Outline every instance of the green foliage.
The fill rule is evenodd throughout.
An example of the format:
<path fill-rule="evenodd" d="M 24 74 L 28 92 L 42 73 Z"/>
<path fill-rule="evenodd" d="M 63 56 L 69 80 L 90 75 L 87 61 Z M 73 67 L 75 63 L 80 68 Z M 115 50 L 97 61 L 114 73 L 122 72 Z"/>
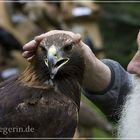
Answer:
<path fill-rule="evenodd" d="M 92 102 L 88 99 L 86 98 L 88 97 L 86 97 L 82 94 L 81 98 L 83 102 L 84 102 L 94 110 L 94 112 L 98 113 L 100 115 L 104 118 L 106 118 L 106 117 L 101 111 L 98 107 L 95 107 L 97 106 L 92 103 L 94 102 Z M 102 130 L 98 128 L 96 128 L 94 127 L 92 131 L 93 133 L 93 135 L 95 139 L 98 138 L 111 138 L 113 137 Z M 112 127 L 113 125 L 110 121 L 110 124 L 112 124 Z"/>
<path fill-rule="evenodd" d="M 90 101 L 87 97 L 82 94 L 81 97 L 82 102 L 83 101 L 92 108 L 94 108 L 92 109 L 96 111 L 94 112 L 96 112 L 102 116 L 105 117 L 105 116 L 98 107 L 97 108 L 95 104 L 94 106 L 94 103 Z"/>
<path fill-rule="evenodd" d="M 103 138 L 108 139 L 106 138 L 111 139 L 111 138 L 114 139 L 112 137 L 108 135 L 104 132 L 96 128 L 93 129 L 93 134 L 95 138 Z"/>
<path fill-rule="evenodd" d="M 122 64 L 122 66 L 126 68 L 128 64 L 135 52 L 136 52 L 137 48 L 136 40 L 138 32 L 140 28 L 140 13 L 139 15 L 140 4 L 120 3 L 116 3 L 118 4 L 100 4 L 100 5 L 102 9 L 103 13 L 99 22 L 100 27 L 103 38 L 104 47 L 106 51 L 107 58 L 110 58 L 117 61 Z"/>
<path fill-rule="evenodd" d="M 137 25 L 135 26 L 140 25 L 140 13 L 139 15 L 140 4 L 138 3 L 103 3 L 105 4 L 100 4 L 100 5 L 102 8 L 105 14 L 104 13 L 105 17 L 105 18 L 109 18 L 115 20 L 116 22 L 118 21 L 122 22 L 126 22 L 128 24 L 135 25 Z"/>

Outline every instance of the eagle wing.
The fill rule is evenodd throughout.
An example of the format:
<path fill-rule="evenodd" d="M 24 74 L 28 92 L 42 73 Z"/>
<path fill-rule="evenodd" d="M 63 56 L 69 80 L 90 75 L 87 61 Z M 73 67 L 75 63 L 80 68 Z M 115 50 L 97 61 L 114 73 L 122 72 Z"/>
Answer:
<path fill-rule="evenodd" d="M 70 98 L 59 92 L 56 92 L 53 88 L 45 90 L 46 89 L 38 89 L 25 86 L 21 83 L 19 82 L 17 77 L 7 81 L 4 83 L 0 84 L 0 127 L 15 128 L 22 128 L 23 130 L 22 132 L 18 132 L 8 133 L 6 136 L 15 137 L 73 137 L 73 136 L 77 123 L 78 112 L 77 107 Z M 33 128 L 33 132 L 27 132 L 25 131 L 27 127 Z M 0 134 L 2 136 L 4 136 L 3 134 Z"/>

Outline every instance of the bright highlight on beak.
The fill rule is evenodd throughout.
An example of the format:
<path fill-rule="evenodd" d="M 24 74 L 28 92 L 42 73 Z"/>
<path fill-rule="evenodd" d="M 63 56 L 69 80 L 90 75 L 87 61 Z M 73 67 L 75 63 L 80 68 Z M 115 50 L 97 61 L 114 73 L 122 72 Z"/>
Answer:
<path fill-rule="evenodd" d="M 49 48 L 48 53 L 50 55 L 56 56 L 57 52 L 56 47 L 53 45 Z"/>
<path fill-rule="evenodd" d="M 47 67 L 48 67 L 48 59 L 46 58 L 45 57 L 44 61 Z"/>

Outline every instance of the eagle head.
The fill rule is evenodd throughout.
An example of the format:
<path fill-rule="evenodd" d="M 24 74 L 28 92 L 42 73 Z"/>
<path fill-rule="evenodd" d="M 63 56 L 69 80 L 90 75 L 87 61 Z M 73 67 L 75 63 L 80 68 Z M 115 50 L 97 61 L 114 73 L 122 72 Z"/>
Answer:
<path fill-rule="evenodd" d="M 69 76 L 69 75 L 74 78 L 76 77 L 81 79 L 83 73 L 84 65 L 84 61 L 81 54 L 80 53 L 80 45 L 81 37 L 79 34 L 75 34 L 71 32 L 67 31 L 58 30 L 54 30 L 47 33 L 46 36 L 41 42 L 38 49 L 40 55 L 41 52 L 41 56 L 42 56 L 45 63 L 48 68 L 50 76 L 50 77 L 52 80 L 58 78 L 58 77 Z"/>

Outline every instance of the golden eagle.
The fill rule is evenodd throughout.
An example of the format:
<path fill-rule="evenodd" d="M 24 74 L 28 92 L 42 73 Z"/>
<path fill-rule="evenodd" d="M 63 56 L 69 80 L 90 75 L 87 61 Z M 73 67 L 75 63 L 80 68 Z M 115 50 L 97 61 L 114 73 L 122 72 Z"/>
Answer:
<path fill-rule="evenodd" d="M 46 36 L 39 45 L 36 56 L 35 57 L 23 73 L 19 77 L 15 77 L 0 84 L 0 136 L 15 137 L 64 137 L 73 137 L 77 124 L 78 114 L 80 103 L 80 86 L 82 83 L 83 76 L 85 64 L 84 63 L 84 59 L 80 53 L 80 36 L 71 32 L 65 31 L 59 31 L 55 30 L 47 33 Z M 33 132 L 25 132 L 28 126 L 33 129 Z M 4 127 L 7 131 L 6 135 L 3 133 Z"/>

